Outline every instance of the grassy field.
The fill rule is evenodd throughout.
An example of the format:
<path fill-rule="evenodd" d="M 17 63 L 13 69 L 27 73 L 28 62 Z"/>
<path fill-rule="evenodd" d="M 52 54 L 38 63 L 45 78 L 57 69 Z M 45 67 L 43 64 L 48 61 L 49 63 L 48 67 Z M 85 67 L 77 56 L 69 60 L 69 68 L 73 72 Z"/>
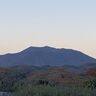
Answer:
<path fill-rule="evenodd" d="M 62 87 L 63 88 L 59 87 L 54 86 L 56 87 L 54 87 L 42 85 L 36 86 L 29 85 L 21 87 L 16 91 L 16 96 L 96 96 L 96 89 L 93 89 L 81 87 L 64 87 L 66 88 Z"/>

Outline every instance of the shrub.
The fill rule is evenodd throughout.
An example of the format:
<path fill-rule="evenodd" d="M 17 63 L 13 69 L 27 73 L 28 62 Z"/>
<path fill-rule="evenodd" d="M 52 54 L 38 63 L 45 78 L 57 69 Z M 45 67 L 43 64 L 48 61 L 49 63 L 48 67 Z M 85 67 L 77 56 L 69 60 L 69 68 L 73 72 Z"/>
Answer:
<path fill-rule="evenodd" d="M 84 87 L 87 87 L 92 89 L 96 88 L 96 79 L 92 79 L 94 80 L 85 81 L 84 83 Z"/>

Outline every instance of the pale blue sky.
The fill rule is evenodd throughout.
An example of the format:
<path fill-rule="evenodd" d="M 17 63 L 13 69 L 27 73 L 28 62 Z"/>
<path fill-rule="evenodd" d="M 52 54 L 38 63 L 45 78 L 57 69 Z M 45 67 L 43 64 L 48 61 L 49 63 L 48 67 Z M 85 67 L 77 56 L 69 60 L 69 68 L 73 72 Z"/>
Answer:
<path fill-rule="evenodd" d="M 88 54 L 89 55 L 96 57 L 96 0 L 0 0 L 0 54 L 10 53 L 17 52 L 30 46 L 50 46 L 62 48 L 67 48 L 79 50 Z"/>

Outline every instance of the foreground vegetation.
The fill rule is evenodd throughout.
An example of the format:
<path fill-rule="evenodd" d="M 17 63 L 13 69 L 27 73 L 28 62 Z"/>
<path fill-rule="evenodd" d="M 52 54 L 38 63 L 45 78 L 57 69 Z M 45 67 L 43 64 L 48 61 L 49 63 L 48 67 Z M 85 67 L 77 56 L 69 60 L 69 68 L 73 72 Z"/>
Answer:
<path fill-rule="evenodd" d="M 66 72 L 66 71 L 61 70 L 53 69 L 49 71 L 44 71 L 40 73 L 40 70 L 39 72 L 35 72 L 31 74 L 28 73 L 30 72 L 23 70 L 25 71 L 15 71 L 11 70 L 11 71 L 3 69 L 0 73 L 0 91 L 3 92 L 11 92 L 15 94 L 15 96 L 96 96 L 96 80 L 95 76 L 90 78 L 89 77 L 91 76 L 82 75 L 78 74 L 78 75 L 67 73 Z"/>
<path fill-rule="evenodd" d="M 14 85 L 14 88 L 13 86 L 9 86 L 11 87 L 11 90 L 8 89 L 8 91 L 12 91 L 11 92 L 16 94 L 13 96 L 96 96 L 96 91 L 95 87 L 94 89 L 86 87 L 63 87 L 57 86 L 43 85 L 30 85 L 32 84 L 25 85 L 27 84 L 23 85 L 22 84 L 20 85 Z"/>
<path fill-rule="evenodd" d="M 68 87 L 64 88 L 58 87 L 54 86 L 56 87 L 47 86 L 49 85 L 45 86 L 47 85 L 41 85 L 37 86 L 27 85 L 29 86 L 24 86 L 17 90 L 16 92 L 16 96 L 96 96 L 96 89 L 93 89 L 93 90 L 89 88 L 84 88 L 84 87 L 82 88 L 78 87 L 80 88 L 74 87 Z"/>

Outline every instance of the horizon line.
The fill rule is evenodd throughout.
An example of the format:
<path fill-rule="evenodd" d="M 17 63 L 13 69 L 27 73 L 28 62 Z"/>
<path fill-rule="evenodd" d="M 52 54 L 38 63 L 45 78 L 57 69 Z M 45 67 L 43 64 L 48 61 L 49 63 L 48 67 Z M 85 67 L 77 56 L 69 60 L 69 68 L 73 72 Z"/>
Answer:
<path fill-rule="evenodd" d="M 3 55 L 14 54 L 19 53 L 30 48 L 51 48 L 60 50 L 64 49 L 65 50 L 71 50 L 75 51 L 80 52 L 92 58 L 96 59 L 95 57 L 90 55 L 91 54 L 87 54 L 87 53 L 74 48 L 69 48 L 59 47 L 47 46 L 31 46 L 27 47 L 22 49 L 22 50 L 15 52 L 7 52 L 3 54 L 0 54 L 2 56 Z"/>

